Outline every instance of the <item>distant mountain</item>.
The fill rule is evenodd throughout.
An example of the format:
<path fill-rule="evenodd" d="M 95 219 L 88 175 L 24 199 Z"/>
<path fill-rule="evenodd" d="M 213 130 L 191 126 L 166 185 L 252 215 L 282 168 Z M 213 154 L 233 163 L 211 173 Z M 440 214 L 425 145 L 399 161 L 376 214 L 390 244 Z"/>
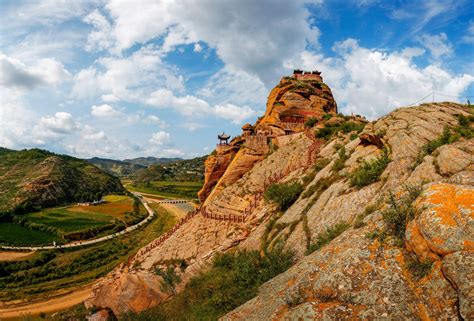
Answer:
<path fill-rule="evenodd" d="M 132 174 L 138 170 L 146 168 L 146 166 L 132 163 L 124 161 L 109 159 L 95 157 L 87 160 L 88 162 L 95 165 L 105 171 L 119 177 L 123 177 Z"/>
<path fill-rule="evenodd" d="M 207 156 L 204 156 L 185 160 L 180 159 L 163 163 L 158 163 L 151 165 L 145 169 L 138 170 L 132 175 L 131 175 L 136 183 L 141 183 L 159 180 L 178 181 L 203 181 L 204 177 L 204 162 Z"/>
<path fill-rule="evenodd" d="M 124 159 L 123 162 L 140 165 L 146 167 L 156 164 L 163 164 L 172 162 L 180 160 L 182 160 L 182 158 L 166 158 L 146 157 L 137 157 L 139 158 L 128 159 Z"/>
<path fill-rule="evenodd" d="M 65 155 L 59 155 L 44 150 L 34 149 L 18 151 L 0 148 L 0 217 L 8 213 L 19 213 L 33 209 L 47 207 L 82 200 L 95 199 L 99 194 L 118 193 L 125 191 L 119 179 L 84 160 Z"/>

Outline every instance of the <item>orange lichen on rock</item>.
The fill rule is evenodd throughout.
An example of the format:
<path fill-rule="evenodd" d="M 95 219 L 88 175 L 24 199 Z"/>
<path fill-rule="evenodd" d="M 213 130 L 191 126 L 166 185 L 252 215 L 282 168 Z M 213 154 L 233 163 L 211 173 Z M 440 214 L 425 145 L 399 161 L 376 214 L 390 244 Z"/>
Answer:
<path fill-rule="evenodd" d="M 420 213 L 411 224 L 407 227 L 408 238 L 416 238 L 421 235 L 431 251 L 440 255 L 445 255 L 456 251 L 465 250 L 474 250 L 474 187 L 470 186 L 449 184 L 445 183 L 434 183 L 427 186 L 420 198 L 414 203 Z M 414 240 L 409 240 L 408 245 L 414 252 L 422 256 L 425 254 L 429 256 L 426 250 L 423 255 L 424 243 L 417 245 L 415 250 Z M 415 233 L 416 229 L 419 231 L 419 235 Z M 419 253 L 415 252 L 417 248 Z"/>
<path fill-rule="evenodd" d="M 419 230 L 418 226 L 415 221 L 411 221 L 407 226 L 405 236 L 406 234 L 406 241 L 405 246 L 407 250 L 416 254 L 419 260 L 423 262 L 430 261 L 439 260 L 439 256 L 432 252 L 428 245 L 426 241 L 421 234 Z"/>

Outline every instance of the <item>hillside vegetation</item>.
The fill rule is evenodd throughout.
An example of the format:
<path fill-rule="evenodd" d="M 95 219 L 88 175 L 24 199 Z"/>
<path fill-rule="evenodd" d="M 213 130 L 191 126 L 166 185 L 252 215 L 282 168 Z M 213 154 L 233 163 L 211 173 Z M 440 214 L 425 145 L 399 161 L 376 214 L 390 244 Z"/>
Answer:
<path fill-rule="evenodd" d="M 2 148 L 0 152 L 0 217 L 4 217 L 52 206 L 80 201 L 93 200 L 104 194 L 119 193 L 126 192 L 118 179 L 87 162 L 70 156 L 55 154 L 44 150 L 36 149 L 16 151 Z"/>
<path fill-rule="evenodd" d="M 87 161 L 92 164 L 109 173 L 119 177 L 123 177 L 132 174 L 138 170 L 146 168 L 146 166 L 138 164 L 131 163 L 124 161 L 94 157 L 95 158 L 88 159 Z"/>
<path fill-rule="evenodd" d="M 151 165 L 147 168 L 136 171 L 131 177 L 133 178 L 135 184 L 137 184 L 155 181 L 191 181 L 195 182 L 204 180 L 204 162 L 207 156 L 203 156 L 187 160 L 178 160 L 163 164 L 157 164 Z"/>

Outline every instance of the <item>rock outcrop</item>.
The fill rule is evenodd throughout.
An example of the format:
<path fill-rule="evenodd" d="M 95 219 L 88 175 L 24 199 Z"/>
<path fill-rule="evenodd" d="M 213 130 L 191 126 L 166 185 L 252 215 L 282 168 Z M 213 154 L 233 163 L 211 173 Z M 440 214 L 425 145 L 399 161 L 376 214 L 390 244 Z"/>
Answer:
<path fill-rule="evenodd" d="M 296 252 L 296 263 L 292 268 L 264 284 L 256 297 L 224 316 L 223 320 L 340 319 L 472 319 L 473 269 L 473 224 L 474 148 L 472 138 L 455 137 L 430 153 L 423 152 L 425 145 L 441 136 L 445 127 L 454 129 L 459 126 L 458 115 L 468 115 L 472 112 L 464 105 L 452 103 L 425 104 L 410 108 L 400 108 L 370 124 L 358 118 L 338 115 L 335 103 L 319 79 L 317 74 L 310 74 L 306 79 L 298 74 L 291 78 L 285 78 L 271 93 L 265 116 L 254 125 L 244 125 L 242 136 L 218 147 L 206 162 L 206 184 L 200 195 L 205 210 L 193 216 L 158 247 L 152 247 L 132 265 L 109 275 L 97 289 L 88 304 L 104 307 L 109 306 L 117 314 L 128 301 L 128 309 L 137 311 L 165 299 L 162 293 L 153 292 L 161 278 L 148 272 L 155 267 L 179 260 L 187 261 L 178 291 L 184 288 L 187 281 L 207 267 L 216 253 L 232 250 L 266 250 L 279 243 Z M 287 211 L 279 214 L 274 205 L 261 199 L 269 183 L 301 182 L 305 190 Z M 387 211 L 395 208 L 389 196 L 400 200 L 411 193 L 409 187 L 420 189 L 422 193 L 406 205 L 410 212 L 398 227 L 404 237 L 390 234 L 386 216 Z M 350 178 L 364 166 L 385 158 L 384 166 L 376 178 L 360 187 L 352 183 Z M 348 229 L 320 249 L 309 254 L 311 247 L 325 231 L 342 224 Z M 315 138 L 314 132 L 326 126 L 343 130 L 326 135 L 326 140 Z M 304 130 L 300 117 L 314 117 L 318 122 L 313 129 Z M 140 285 L 150 289 L 131 289 L 135 279 L 143 280 L 150 277 Z"/>
<path fill-rule="evenodd" d="M 310 117 L 320 122 L 325 114 L 337 114 L 337 106 L 330 89 L 323 81 L 319 73 L 300 74 L 296 73 L 290 77 L 283 77 L 280 82 L 271 92 L 268 98 L 266 112 L 264 116 L 257 121 L 255 125 L 245 124 L 242 128 L 243 134 L 235 138 L 229 145 L 223 144 L 218 145 L 216 149 L 208 158 L 205 163 L 205 183 L 198 195 L 201 202 L 205 201 L 213 189 L 220 192 L 224 186 L 228 186 L 234 183 L 253 167 L 255 163 L 263 159 L 272 144 L 277 145 L 276 137 L 301 132 L 305 129 L 305 123 Z"/>

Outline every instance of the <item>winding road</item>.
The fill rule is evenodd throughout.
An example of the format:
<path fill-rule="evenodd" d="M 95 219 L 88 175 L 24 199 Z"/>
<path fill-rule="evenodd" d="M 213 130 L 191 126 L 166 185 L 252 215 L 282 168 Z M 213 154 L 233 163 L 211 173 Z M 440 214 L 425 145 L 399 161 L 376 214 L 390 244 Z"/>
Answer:
<path fill-rule="evenodd" d="M 128 233 L 148 223 L 154 218 L 155 214 L 153 210 L 149 207 L 148 202 L 144 201 L 139 193 L 134 193 L 140 200 L 149 214 L 145 219 L 134 225 L 130 226 L 123 230 L 119 232 L 98 238 L 84 241 L 78 241 L 62 245 L 50 246 L 26 246 L 22 247 L 8 246 L 0 246 L 0 249 L 17 250 L 30 250 L 28 251 L 45 250 L 58 249 L 79 247 L 98 243 L 106 241 L 120 236 Z"/>

